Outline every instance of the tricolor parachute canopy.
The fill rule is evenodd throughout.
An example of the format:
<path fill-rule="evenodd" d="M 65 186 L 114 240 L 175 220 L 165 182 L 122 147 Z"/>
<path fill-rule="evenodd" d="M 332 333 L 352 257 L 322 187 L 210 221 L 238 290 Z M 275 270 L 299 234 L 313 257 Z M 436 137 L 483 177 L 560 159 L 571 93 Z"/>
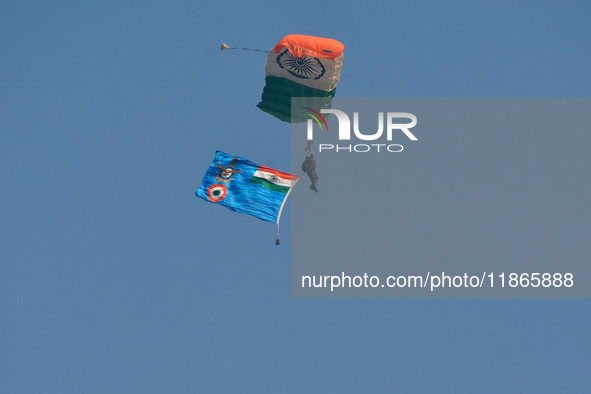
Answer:
<path fill-rule="evenodd" d="M 309 118 L 305 112 L 292 114 L 291 107 L 291 97 L 307 97 L 312 99 L 314 109 L 318 111 L 323 108 L 329 108 L 335 93 L 342 67 L 344 45 L 334 39 L 292 34 L 285 37 L 269 52 L 266 68 L 265 86 L 259 103 L 257 107 L 285 122 L 304 122 Z"/>

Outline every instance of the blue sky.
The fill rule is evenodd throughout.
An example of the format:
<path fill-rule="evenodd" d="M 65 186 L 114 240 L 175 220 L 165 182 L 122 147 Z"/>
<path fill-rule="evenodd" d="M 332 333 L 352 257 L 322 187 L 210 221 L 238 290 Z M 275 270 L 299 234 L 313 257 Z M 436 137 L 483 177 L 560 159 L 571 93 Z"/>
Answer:
<path fill-rule="evenodd" d="M 201 201 L 194 194 L 217 148 L 284 171 L 290 167 L 289 127 L 255 108 L 264 84 L 264 53 L 218 50 L 221 43 L 269 50 L 286 34 L 297 33 L 335 38 L 345 44 L 344 65 L 337 94 L 342 97 L 586 97 L 591 89 L 591 55 L 589 49 L 591 5 L 583 1 L 483 1 L 319 2 L 89 2 L 55 1 L 50 3 L 5 1 L 0 6 L 0 214 L 0 392 L 587 392 L 589 387 L 591 305 L 588 300 L 419 300 L 291 299 L 289 205 L 282 223 L 282 246 L 274 246 L 275 226 Z"/>

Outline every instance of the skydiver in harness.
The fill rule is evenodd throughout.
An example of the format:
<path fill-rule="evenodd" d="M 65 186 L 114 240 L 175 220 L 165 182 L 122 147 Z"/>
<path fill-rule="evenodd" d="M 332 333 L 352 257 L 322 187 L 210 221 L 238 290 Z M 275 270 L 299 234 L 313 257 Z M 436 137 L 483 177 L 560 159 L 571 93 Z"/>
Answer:
<path fill-rule="evenodd" d="M 303 171 L 307 174 L 310 179 L 312 183 L 309 188 L 314 191 L 318 193 L 316 185 L 317 180 L 318 182 L 319 177 L 316 172 L 315 167 L 316 169 L 316 164 L 313 155 L 310 151 L 310 147 L 313 141 L 308 141 L 308 146 L 306 149 L 306 158 L 303 163 L 301 167 Z"/>

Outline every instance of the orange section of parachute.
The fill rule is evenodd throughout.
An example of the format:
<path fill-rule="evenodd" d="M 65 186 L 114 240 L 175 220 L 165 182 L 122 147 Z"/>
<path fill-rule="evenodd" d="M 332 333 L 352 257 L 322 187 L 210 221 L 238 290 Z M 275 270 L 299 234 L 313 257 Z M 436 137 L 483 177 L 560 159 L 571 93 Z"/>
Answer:
<path fill-rule="evenodd" d="M 334 39 L 295 34 L 285 36 L 275 47 L 274 50 L 278 54 L 283 48 L 287 48 L 295 57 L 311 56 L 319 58 L 326 58 L 334 60 L 336 58 L 341 55 L 344 49 L 344 44 Z"/>

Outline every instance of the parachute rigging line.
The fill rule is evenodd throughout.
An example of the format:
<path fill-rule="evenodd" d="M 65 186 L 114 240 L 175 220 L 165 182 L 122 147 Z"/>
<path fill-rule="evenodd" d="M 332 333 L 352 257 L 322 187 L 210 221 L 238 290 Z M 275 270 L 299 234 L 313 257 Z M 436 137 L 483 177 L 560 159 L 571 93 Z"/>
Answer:
<path fill-rule="evenodd" d="M 269 53 L 271 51 L 262 50 L 258 49 L 246 48 L 236 48 L 230 47 L 226 44 L 224 42 L 221 46 L 221 50 L 231 49 L 240 50 L 252 51 L 259 52 Z"/>

